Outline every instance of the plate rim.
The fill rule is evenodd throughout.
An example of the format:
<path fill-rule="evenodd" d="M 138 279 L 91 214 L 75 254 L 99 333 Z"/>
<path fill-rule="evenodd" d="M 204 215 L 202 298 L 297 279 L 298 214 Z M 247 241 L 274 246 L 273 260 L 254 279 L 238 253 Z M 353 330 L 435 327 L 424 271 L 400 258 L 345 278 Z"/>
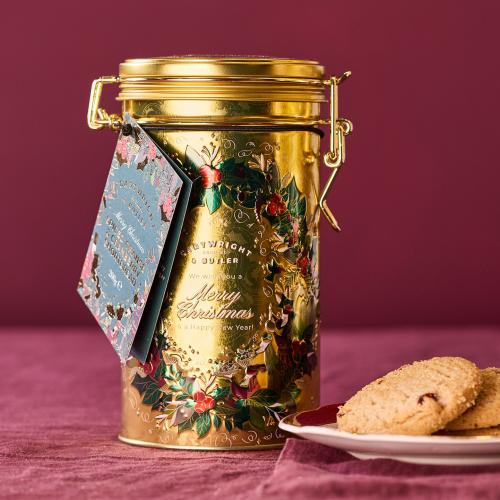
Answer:
<path fill-rule="evenodd" d="M 302 434 L 309 433 L 320 434 L 329 437 L 334 436 L 346 440 L 354 442 L 375 443 L 428 444 L 464 445 L 473 443 L 477 444 L 482 443 L 495 444 L 500 445 L 500 436 L 460 436 L 420 435 L 384 434 L 356 434 L 340 430 L 335 427 L 336 423 L 317 425 L 298 425 L 294 423 L 295 417 L 304 412 L 298 412 L 287 416 L 278 423 L 279 427 L 283 430 L 295 434 Z"/>

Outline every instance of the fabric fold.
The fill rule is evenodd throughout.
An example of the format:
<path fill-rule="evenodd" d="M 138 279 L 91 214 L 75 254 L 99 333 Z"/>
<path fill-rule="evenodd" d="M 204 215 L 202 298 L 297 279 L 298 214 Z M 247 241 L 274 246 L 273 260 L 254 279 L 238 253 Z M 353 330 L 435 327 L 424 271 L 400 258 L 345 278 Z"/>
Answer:
<path fill-rule="evenodd" d="M 388 459 L 359 460 L 340 450 L 305 440 L 290 438 L 287 442 L 270 477 L 263 482 L 258 489 L 259 498 L 288 499 L 326 498 L 379 499 L 402 498 L 406 500 L 443 498 L 450 499 L 482 499 L 497 498 L 500 490 L 500 466 L 483 466 L 479 467 L 419 465 L 399 462 Z"/>

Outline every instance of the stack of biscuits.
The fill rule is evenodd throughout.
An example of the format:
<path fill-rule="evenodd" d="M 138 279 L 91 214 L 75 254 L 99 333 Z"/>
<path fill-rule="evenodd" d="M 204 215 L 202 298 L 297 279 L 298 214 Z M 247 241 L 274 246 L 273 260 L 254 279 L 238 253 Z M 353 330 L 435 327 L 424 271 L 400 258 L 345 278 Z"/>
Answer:
<path fill-rule="evenodd" d="M 469 360 L 459 357 L 436 357 L 428 360 L 419 361 L 401 367 L 372 382 L 363 388 L 339 408 L 337 416 L 338 430 L 360 434 L 382 434 L 423 435 L 440 434 L 462 436 L 500 435 L 500 368 L 488 368 L 481 370 Z"/>

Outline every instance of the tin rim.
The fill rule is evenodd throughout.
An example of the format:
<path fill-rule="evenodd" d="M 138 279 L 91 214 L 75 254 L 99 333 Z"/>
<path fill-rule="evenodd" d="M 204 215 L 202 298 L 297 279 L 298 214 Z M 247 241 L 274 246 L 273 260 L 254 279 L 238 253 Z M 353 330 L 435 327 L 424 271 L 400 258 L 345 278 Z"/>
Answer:
<path fill-rule="evenodd" d="M 120 65 L 120 78 L 129 78 L 140 77 L 144 78 L 157 77 L 163 78 L 180 77 L 188 78 L 267 77 L 276 78 L 321 80 L 325 69 L 317 61 L 283 58 L 275 58 L 255 56 L 171 56 L 167 57 L 137 58 L 127 59 Z"/>
<path fill-rule="evenodd" d="M 279 443 L 262 445 L 248 446 L 219 447 L 199 446 L 169 445 L 157 442 L 152 442 L 129 438 L 123 436 L 119 433 L 118 437 L 119 441 L 130 445 L 154 448 L 167 449 L 173 449 L 197 451 L 249 451 L 249 452 L 262 450 L 281 449 L 283 448 L 285 443 Z"/>
<path fill-rule="evenodd" d="M 120 91 L 119 100 L 138 100 L 185 99 L 190 100 L 209 99 L 224 100 L 321 102 L 325 101 L 323 76 L 324 68 L 318 62 L 310 60 L 286 59 L 252 56 L 209 57 L 205 56 L 175 56 L 138 59 L 128 59 L 120 64 Z"/>

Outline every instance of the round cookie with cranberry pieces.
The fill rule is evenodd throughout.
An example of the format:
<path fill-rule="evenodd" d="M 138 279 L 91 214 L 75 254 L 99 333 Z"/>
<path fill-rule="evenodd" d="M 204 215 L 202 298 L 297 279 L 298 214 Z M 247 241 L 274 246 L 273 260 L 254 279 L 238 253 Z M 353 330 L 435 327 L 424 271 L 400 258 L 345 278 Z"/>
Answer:
<path fill-rule="evenodd" d="M 482 388 L 473 407 L 469 409 L 446 426 L 446 430 L 459 431 L 495 427 L 500 425 L 500 369 L 492 367 L 481 370 L 483 381 Z"/>
<path fill-rule="evenodd" d="M 337 425 L 339 430 L 359 434 L 381 434 L 430 435 L 442 429 L 473 405 L 481 389 L 482 381 L 481 372 L 475 364 L 461 357 L 437 357 L 427 360 L 419 361 L 401 367 L 368 384 L 340 407 L 337 416 Z"/>

